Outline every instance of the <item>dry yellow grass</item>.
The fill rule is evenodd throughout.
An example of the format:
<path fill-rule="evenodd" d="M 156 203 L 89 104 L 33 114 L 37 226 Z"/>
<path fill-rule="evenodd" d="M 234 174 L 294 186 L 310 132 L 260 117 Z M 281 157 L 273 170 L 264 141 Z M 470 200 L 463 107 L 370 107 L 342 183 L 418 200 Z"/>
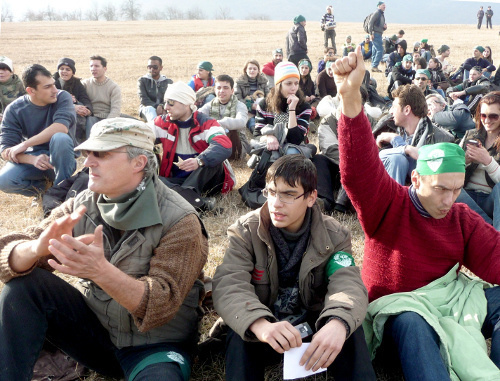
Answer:
<path fill-rule="evenodd" d="M 164 74 L 176 81 L 187 81 L 194 72 L 198 61 L 208 60 L 213 63 L 216 75 L 224 73 L 238 78 L 247 59 L 256 58 L 262 65 L 270 60 L 271 52 L 276 47 L 284 47 L 285 36 L 292 23 L 283 21 L 149 21 L 127 22 L 63 22 L 3 23 L 2 28 L 2 54 L 13 59 L 16 73 L 20 74 L 25 66 L 34 63 L 40 63 L 55 72 L 58 58 L 69 57 L 76 61 L 77 75 L 82 78 L 89 77 L 88 57 L 93 54 L 100 54 L 108 59 L 108 76 L 121 86 L 123 99 L 122 112 L 137 116 L 138 101 L 136 85 L 138 77 L 145 73 L 148 56 L 155 55 L 162 57 L 164 62 Z M 471 55 L 473 46 L 479 44 L 492 46 L 495 59 L 498 35 L 494 32 L 483 29 L 478 31 L 474 25 L 401 25 L 389 23 L 388 33 L 392 34 L 403 28 L 409 47 L 415 41 L 425 38 L 437 49 L 443 42 L 451 47 L 451 63 L 458 65 Z M 208 275 L 213 275 L 216 267 L 221 261 L 227 243 L 226 228 L 249 209 L 242 205 L 238 192 L 234 191 L 220 202 L 225 211 L 222 215 L 205 217 L 204 221 L 210 235 L 210 256 L 205 269 Z M 40 220 L 42 216 L 40 208 L 30 208 L 30 199 L 21 196 L 0 193 L 0 234 L 22 229 Z M 312 21 L 307 25 L 309 54 L 315 68 L 323 53 L 323 36 L 318 23 Z M 352 230 L 354 252 L 357 264 L 362 264 L 363 236 L 359 224 L 354 216 L 336 216 Z M 351 35 L 354 42 L 361 42 L 365 34 L 360 23 L 339 23 L 337 29 L 337 46 L 339 50 L 347 34 Z M 196 380 L 222 380 L 222 365 L 207 369 L 196 367 L 193 375 Z M 242 162 L 234 165 L 240 186 L 244 183 L 251 172 Z M 382 74 L 375 74 L 381 92 L 386 86 L 385 79 Z M 269 379 L 279 379 L 279 375 L 269 374 Z M 99 379 L 96 374 L 91 379 Z"/>

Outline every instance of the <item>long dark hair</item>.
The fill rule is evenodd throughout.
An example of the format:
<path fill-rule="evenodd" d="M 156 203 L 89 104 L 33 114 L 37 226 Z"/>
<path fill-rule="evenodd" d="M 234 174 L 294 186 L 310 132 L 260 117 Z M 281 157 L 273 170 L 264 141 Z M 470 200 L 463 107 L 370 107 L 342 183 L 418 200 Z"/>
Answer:
<path fill-rule="evenodd" d="M 485 128 L 481 120 L 481 108 L 482 104 L 492 105 L 493 104 L 498 104 L 500 107 L 500 91 L 492 91 L 484 96 L 480 101 L 477 107 L 476 112 L 475 118 L 476 122 L 476 131 L 485 131 Z M 499 133 L 493 145 L 497 151 L 500 150 L 500 133 Z"/>
<path fill-rule="evenodd" d="M 487 57 L 482 56 L 484 57 L 483 58 L 490 62 L 492 64 L 493 64 L 492 51 L 490 46 L 486 46 L 483 48 L 487 49 L 485 48 L 489 49 L 490 53 L 491 54 Z"/>
<path fill-rule="evenodd" d="M 272 88 L 266 98 L 267 111 L 271 111 L 275 114 L 284 113 L 287 109 L 287 105 L 286 98 L 283 97 L 281 93 L 281 88 L 282 82 L 279 83 Z M 303 93 L 299 86 L 296 95 L 299 99 L 298 106 L 305 102 L 305 98 Z"/>

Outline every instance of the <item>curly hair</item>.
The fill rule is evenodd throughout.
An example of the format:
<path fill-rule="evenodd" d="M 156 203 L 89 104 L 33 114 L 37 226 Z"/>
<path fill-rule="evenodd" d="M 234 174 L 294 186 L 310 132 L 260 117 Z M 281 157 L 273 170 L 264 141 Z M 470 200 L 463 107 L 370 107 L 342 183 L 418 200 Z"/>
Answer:
<path fill-rule="evenodd" d="M 427 116 L 428 108 L 425 97 L 422 90 L 417 86 L 413 84 L 409 84 L 407 85 L 401 86 L 394 90 L 392 93 L 393 98 L 398 98 L 400 107 L 402 108 L 409 105 L 414 115 L 421 118 Z"/>

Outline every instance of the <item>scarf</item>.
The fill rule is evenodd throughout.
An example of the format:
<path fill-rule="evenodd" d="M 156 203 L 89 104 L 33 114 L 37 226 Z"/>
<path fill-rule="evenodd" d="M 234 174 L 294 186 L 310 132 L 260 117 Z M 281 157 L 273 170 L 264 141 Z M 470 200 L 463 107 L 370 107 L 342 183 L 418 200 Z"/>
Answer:
<path fill-rule="evenodd" d="M 214 119 L 219 120 L 225 117 L 234 118 L 236 117 L 236 113 L 238 98 L 233 94 L 227 104 L 222 105 L 217 97 L 213 99 L 211 103 L 210 112 L 209 116 Z M 225 106 L 224 114 L 221 116 L 221 106 Z"/>
<path fill-rule="evenodd" d="M 157 200 L 152 177 L 144 179 L 135 190 L 131 192 L 114 199 L 109 198 L 104 195 L 99 195 L 97 202 L 97 206 L 101 214 L 102 219 L 111 227 L 123 231 L 134 230 L 145 227 L 161 224 L 162 220 L 159 212 Z"/>

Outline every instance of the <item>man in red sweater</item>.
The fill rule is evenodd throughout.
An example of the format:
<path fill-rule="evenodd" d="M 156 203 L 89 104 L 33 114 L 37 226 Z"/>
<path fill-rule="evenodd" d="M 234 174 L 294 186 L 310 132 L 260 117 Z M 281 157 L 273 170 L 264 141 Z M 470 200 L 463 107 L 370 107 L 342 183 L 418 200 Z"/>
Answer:
<path fill-rule="evenodd" d="M 283 58 L 283 52 L 282 48 L 278 48 L 274 50 L 273 51 L 273 57 L 272 61 L 269 62 L 264 65 L 263 66 L 262 71 L 266 76 L 268 80 L 269 89 L 270 88 L 274 86 L 274 80 L 275 68 L 278 63 L 282 62 Z"/>
<path fill-rule="evenodd" d="M 365 71 L 364 62 L 359 47 L 355 52 L 334 63 L 334 74 L 341 100 L 342 114 L 338 123 L 341 179 L 348 195 L 357 211 L 360 223 L 365 233 L 365 245 L 362 274 L 371 301 L 389 294 L 412 291 L 424 286 L 448 273 L 458 263 L 465 266 L 482 279 L 495 284 L 500 284 L 500 233 L 464 204 L 454 204 L 464 183 L 464 173 L 457 168 L 432 175 L 414 170 L 411 175 L 412 187 L 401 186 L 388 175 L 378 155 L 378 150 L 371 131 L 370 124 L 362 111 L 360 89 Z M 444 380 L 451 379 L 440 354 L 439 341 L 436 333 L 422 317 L 411 311 L 390 317 L 385 326 L 383 344 L 392 345 L 398 350 L 406 380 Z M 499 286 L 485 290 L 488 310 L 482 328 L 483 335 L 492 337 L 491 358 L 496 365 L 500 366 L 500 295 Z"/>

